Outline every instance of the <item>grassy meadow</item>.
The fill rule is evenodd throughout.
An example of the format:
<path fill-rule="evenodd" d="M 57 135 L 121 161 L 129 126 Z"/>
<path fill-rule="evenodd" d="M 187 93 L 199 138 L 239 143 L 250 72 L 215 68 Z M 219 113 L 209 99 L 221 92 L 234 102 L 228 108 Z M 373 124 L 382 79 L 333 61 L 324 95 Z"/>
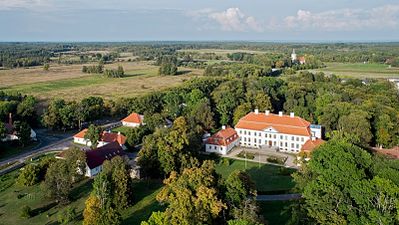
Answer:
<path fill-rule="evenodd" d="M 42 100 L 47 100 L 55 98 L 63 98 L 69 100 L 81 99 L 90 96 L 100 96 L 105 98 L 130 97 L 141 95 L 154 91 L 176 86 L 194 77 L 202 75 L 202 70 L 195 69 L 179 68 L 180 74 L 175 76 L 158 76 L 158 67 L 154 66 L 147 62 L 118 62 L 120 63 L 108 64 L 104 68 L 115 68 L 119 65 L 123 65 L 125 72 L 125 77 L 121 78 L 108 78 L 95 74 L 86 74 L 81 72 L 82 65 L 72 65 L 68 66 L 52 64 L 49 71 L 43 71 L 42 67 L 36 67 L 28 69 L 24 69 L 20 68 L 11 70 L 0 70 L 0 90 L 15 91 L 34 96 Z"/>
<path fill-rule="evenodd" d="M 399 68 L 389 68 L 389 66 L 384 64 L 380 64 L 372 63 L 368 64 L 358 63 L 326 63 L 326 68 L 317 69 L 311 71 L 319 71 L 323 72 L 328 75 L 333 74 L 342 77 L 365 78 L 399 78 Z"/>
<path fill-rule="evenodd" d="M 232 172 L 235 170 L 239 170 L 246 171 L 250 175 L 256 186 L 259 194 L 265 193 L 266 194 L 274 192 L 287 192 L 294 187 L 294 183 L 290 174 L 295 171 L 292 169 L 288 169 L 283 167 L 275 166 L 267 164 L 261 164 L 253 162 L 247 162 L 240 160 L 233 160 L 229 160 L 229 165 L 224 164 L 222 160 L 217 166 L 215 170 L 225 178 Z"/>
<path fill-rule="evenodd" d="M 45 196 L 40 184 L 29 187 L 24 187 L 16 184 L 16 179 L 18 175 L 18 170 L 6 175 L 0 176 L 0 225 L 19 224 L 39 225 L 48 224 L 58 224 L 58 216 L 69 206 L 76 207 L 78 214 L 82 215 L 84 208 L 85 202 L 89 195 L 92 189 L 92 180 L 86 179 L 75 186 L 71 195 L 72 201 L 67 205 L 60 205 Z M 163 210 L 163 207 L 159 205 L 155 198 L 162 185 L 161 181 L 152 180 L 146 181 L 137 181 L 133 183 L 134 195 L 134 205 L 126 209 L 122 212 L 123 224 L 135 225 L 139 225 L 141 221 L 147 219 L 153 211 Z M 33 211 L 33 217 L 28 219 L 20 217 L 21 208 L 28 205 Z M 82 224 L 82 216 L 79 216 L 75 221 L 69 224 Z"/>

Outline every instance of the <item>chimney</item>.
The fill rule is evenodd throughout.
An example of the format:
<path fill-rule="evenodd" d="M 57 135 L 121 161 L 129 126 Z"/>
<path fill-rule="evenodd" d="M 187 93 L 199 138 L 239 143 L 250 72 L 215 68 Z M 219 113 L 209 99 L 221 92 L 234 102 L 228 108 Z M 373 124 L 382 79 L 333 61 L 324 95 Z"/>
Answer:
<path fill-rule="evenodd" d="M 255 109 L 255 114 L 258 114 L 259 112 L 259 110 L 257 109 Z"/>
<path fill-rule="evenodd" d="M 270 113 L 269 109 L 268 111 L 267 109 L 265 112 L 266 115 L 269 115 Z"/>
<path fill-rule="evenodd" d="M 291 112 L 290 115 L 291 118 L 294 118 L 295 115 L 294 112 Z"/>
<path fill-rule="evenodd" d="M 9 113 L 9 125 L 12 126 L 13 124 L 12 117 L 12 113 Z"/>
<path fill-rule="evenodd" d="M 222 127 L 222 130 L 225 130 L 226 128 L 226 126 L 224 124 Z"/>
<path fill-rule="evenodd" d="M 282 117 L 283 116 L 283 112 L 281 111 L 279 111 L 279 116 Z"/>

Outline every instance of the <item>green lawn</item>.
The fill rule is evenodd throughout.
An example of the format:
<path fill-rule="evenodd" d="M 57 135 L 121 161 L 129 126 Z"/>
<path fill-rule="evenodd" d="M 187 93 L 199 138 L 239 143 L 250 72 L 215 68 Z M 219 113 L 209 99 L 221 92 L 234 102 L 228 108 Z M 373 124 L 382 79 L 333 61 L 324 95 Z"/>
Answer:
<path fill-rule="evenodd" d="M 7 142 L 0 142 L 0 159 L 4 159 L 9 158 L 16 155 L 21 154 L 30 150 L 35 146 L 38 145 L 38 142 L 33 142 L 30 144 L 24 147 L 19 146 L 15 143 Z"/>
<path fill-rule="evenodd" d="M 321 71 L 327 74 L 334 74 L 338 76 L 346 77 L 365 78 L 384 78 L 399 77 L 399 68 L 389 68 L 389 66 L 384 64 L 370 63 L 371 64 L 355 63 L 326 63 L 327 67 L 315 70 L 316 71 Z"/>
<path fill-rule="evenodd" d="M 82 214 L 84 208 L 84 204 L 92 189 L 92 180 L 86 179 L 75 186 L 71 194 L 72 198 L 71 203 L 66 206 L 62 205 L 58 205 L 51 200 L 45 197 L 44 193 L 39 184 L 29 187 L 23 187 L 16 184 L 15 181 L 18 175 L 18 170 L 0 177 L 0 225 L 19 224 L 39 225 L 48 224 L 58 224 L 57 221 L 58 214 L 62 212 L 68 206 L 76 207 L 78 212 Z M 160 191 L 162 184 L 159 180 L 152 181 L 136 181 L 133 183 L 134 197 L 134 205 L 121 212 L 124 220 L 123 224 L 135 225 L 148 218 L 153 211 L 163 210 L 156 200 L 156 194 Z M 20 217 L 21 208 L 26 205 L 30 206 L 36 215 L 31 218 L 25 219 Z M 82 216 L 78 220 L 70 224 L 81 224 Z"/>
<path fill-rule="evenodd" d="M 120 132 L 124 135 L 125 135 L 127 134 L 129 130 L 134 129 L 131 127 L 121 126 L 119 127 L 114 128 L 113 127 L 112 132 Z"/>
<path fill-rule="evenodd" d="M 226 177 L 235 170 L 242 170 L 248 172 L 251 177 L 255 183 L 259 193 L 270 192 L 274 192 L 289 191 L 294 185 L 292 178 L 289 173 L 293 172 L 293 169 L 288 169 L 283 167 L 275 166 L 267 164 L 262 164 L 251 162 L 247 162 L 239 160 L 230 160 L 230 165 L 224 165 L 223 163 L 219 163 L 216 168 L 216 171 L 224 177 Z"/>

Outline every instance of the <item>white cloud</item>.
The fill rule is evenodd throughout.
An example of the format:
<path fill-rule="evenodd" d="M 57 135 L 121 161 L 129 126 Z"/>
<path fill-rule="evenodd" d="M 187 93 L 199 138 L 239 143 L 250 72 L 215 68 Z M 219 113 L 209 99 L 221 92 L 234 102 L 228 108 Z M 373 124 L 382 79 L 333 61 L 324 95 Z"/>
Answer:
<path fill-rule="evenodd" d="M 286 16 L 280 25 L 281 28 L 287 28 L 303 30 L 316 29 L 330 31 L 360 30 L 370 28 L 376 29 L 383 28 L 397 28 L 399 24 L 399 5 L 386 5 L 370 9 L 346 9 L 332 10 L 316 13 L 305 10 L 299 10 L 295 16 Z"/>
<path fill-rule="evenodd" d="M 212 22 L 216 22 L 219 27 L 220 28 L 225 31 L 230 31 L 243 32 L 253 30 L 251 31 L 261 32 L 264 30 L 261 24 L 255 17 L 246 15 L 238 8 L 229 8 L 224 11 L 216 11 L 207 7 L 206 9 L 203 9 L 186 13 L 186 15 L 190 17 L 194 20 L 204 22 L 203 26 L 206 26 L 212 29 L 216 26 L 208 23 Z"/>
<path fill-rule="evenodd" d="M 50 5 L 51 7 L 50 0 L 0 0 L 0 10 L 6 10 L 19 9 L 17 8 L 24 9 L 44 9 L 49 7 Z"/>

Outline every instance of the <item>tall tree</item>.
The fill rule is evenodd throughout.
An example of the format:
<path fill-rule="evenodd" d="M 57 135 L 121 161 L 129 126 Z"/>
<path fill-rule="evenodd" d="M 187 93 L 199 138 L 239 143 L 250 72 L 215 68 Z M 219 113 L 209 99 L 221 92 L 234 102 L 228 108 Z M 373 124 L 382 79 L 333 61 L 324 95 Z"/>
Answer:
<path fill-rule="evenodd" d="M 91 144 L 91 148 L 93 149 L 97 148 L 98 143 L 100 140 L 102 135 L 103 129 L 99 126 L 97 126 L 93 124 L 91 124 L 88 129 L 86 133 L 85 134 L 84 138 L 90 140 Z"/>
<path fill-rule="evenodd" d="M 15 130 L 18 137 L 18 140 L 22 146 L 25 146 L 31 142 L 31 129 L 29 125 L 26 122 L 16 121 L 14 123 Z"/>
<path fill-rule="evenodd" d="M 300 172 L 294 175 L 298 190 L 301 191 L 303 198 L 301 207 L 306 211 L 305 215 L 316 221 L 317 224 L 395 224 L 397 221 L 399 191 L 399 187 L 392 181 L 388 178 L 382 178 L 372 172 L 372 169 L 374 161 L 369 153 L 359 147 L 340 141 L 331 141 L 319 147 L 312 155 L 312 160 L 302 168 Z"/>
<path fill-rule="evenodd" d="M 217 185 L 217 181 L 214 166 L 211 162 L 207 161 L 199 168 L 188 168 L 183 170 L 182 174 L 179 177 L 176 172 L 172 172 L 169 178 L 164 181 L 165 185 L 166 185 L 157 196 L 157 200 L 168 205 L 168 206 L 164 213 L 165 218 L 171 224 L 212 224 L 219 217 L 221 212 L 226 206 L 218 196 Z"/>
<path fill-rule="evenodd" d="M 59 160 L 52 164 L 51 164 L 47 171 L 44 184 L 45 192 L 51 197 L 62 203 L 65 203 L 69 201 L 69 196 L 72 186 L 72 180 L 70 174 L 69 166 L 65 160 Z"/>

